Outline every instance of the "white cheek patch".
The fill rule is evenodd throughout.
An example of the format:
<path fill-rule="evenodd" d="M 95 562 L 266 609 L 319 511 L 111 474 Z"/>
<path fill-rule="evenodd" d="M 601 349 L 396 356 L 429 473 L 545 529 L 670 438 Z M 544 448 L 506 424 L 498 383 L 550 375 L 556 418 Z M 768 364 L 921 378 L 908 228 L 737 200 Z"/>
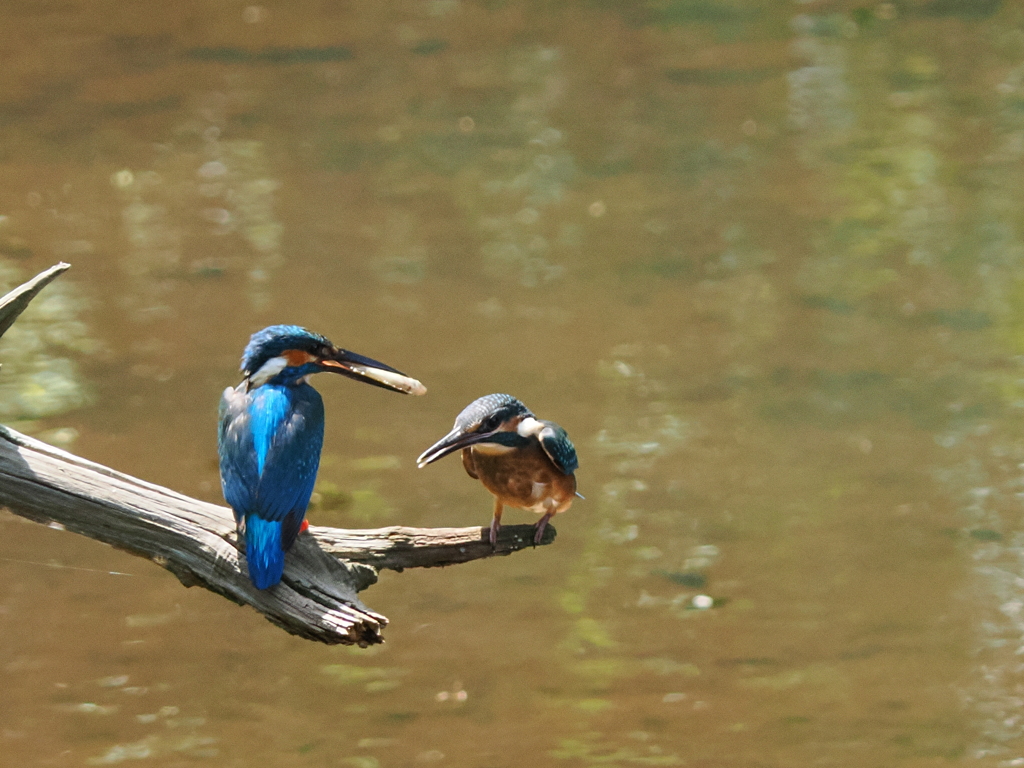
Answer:
<path fill-rule="evenodd" d="M 515 450 L 513 447 L 495 443 L 482 442 L 472 445 L 473 450 L 485 455 L 502 455 Z"/>
<path fill-rule="evenodd" d="M 517 428 L 518 434 L 522 437 L 535 437 L 544 429 L 544 425 L 532 416 L 528 416 L 521 420 Z"/>
<path fill-rule="evenodd" d="M 251 387 L 258 387 L 263 385 L 276 376 L 287 367 L 289 361 L 284 357 L 274 357 L 265 362 L 258 370 L 249 377 Z"/>

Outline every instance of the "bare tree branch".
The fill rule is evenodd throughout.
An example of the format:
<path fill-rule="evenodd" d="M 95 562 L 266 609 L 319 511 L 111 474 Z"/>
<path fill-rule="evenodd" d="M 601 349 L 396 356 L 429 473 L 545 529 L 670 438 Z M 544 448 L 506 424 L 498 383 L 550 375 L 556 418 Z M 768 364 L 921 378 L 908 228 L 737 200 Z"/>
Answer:
<path fill-rule="evenodd" d="M 366 566 L 349 567 L 321 551 L 308 536 L 296 544 L 290 555 L 282 584 L 262 592 L 253 587 L 241 564 L 230 510 L 202 502 L 92 463 L 0 427 L 0 503 L 14 513 L 44 523 L 57 522 L 66 528 L 154 561 L 173 572 L 186 586 L 201 585 L 238 603 L 252 605 L 274 623 L 292 633 L 322 642 L 370 644 L 381 641 L 380 633 L 387 619 L 367 609 L 356 597 L 356 590 L 374 577 L 358 571 Z"/>
<path fill-rule="evenodd" d="M 515 551 L 532 545 L 532 525 L 505 526 L 494 551 L 486 540 L 486 527 L 427 529 L 396 527 L 365 531 L 310 527 L 310 535 L 301 535 L 288 555 L 282 583 L 266 591 L 256 590 L 246 574 L 231 511 L 224 507 L 200 501 L 86 460 L 0 426 L 0 504 L 16 514 L 41 523 L 52 523 L 152 561 L 173 572 L 185 586 L 202 586 L 240 604 L 249 604 L 287 632 L 324 643 L 372 644 L 382 641 L 381 633 L 388 619 L 364 606 L 355 593 L 376 582 L 378 568 L 402 569 L 446 565 Z M 550 525 L 542 544 L 553 542 L 556 533 Z"/>
<path fill-rule="evenodd" d="M 535 529 L 534 525 L 506 525 L 500 529 L 496 547 L 492 548 L 488 538 L 490 527 L 442 528 L 419 528 L 398 526 L 368 530 L 351 530 L 311 526 L 310 531 L 324 551 L 350 562 L 366 564 L 374 568 L 401 571 L 406 568 L 447 566 L 496 555 L 505 555 L 534 545 L 533 540 Z M 556 533 L 549 523 L 539 544 L 546 545 L 554 541 Z"/>

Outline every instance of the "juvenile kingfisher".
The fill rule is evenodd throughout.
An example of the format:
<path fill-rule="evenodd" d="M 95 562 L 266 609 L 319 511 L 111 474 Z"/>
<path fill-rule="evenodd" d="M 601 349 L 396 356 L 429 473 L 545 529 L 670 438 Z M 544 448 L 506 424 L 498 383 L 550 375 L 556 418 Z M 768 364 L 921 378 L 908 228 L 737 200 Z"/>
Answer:
<path fill-rule="evenodd" d="M 305 514 L 317 474 L 324 434 L 324 409 L 320 394 L 307 383 L 310 375 L 321 372 L 338 373 L 357 380 L 407 394 L 422 395 L 427 389 L 419 382 L 382 363 L 336 347 L 327 338 L 294 325 L 273 325 L 252 335 L 241 359 L 242 382 L 235 388 L 226 388 L 221 399 L 218 442 L 221 480 L 224 497 L 233 509 L 239 534 L 245 538 L 248 573 L 257 589 L 266 589 L 280 582 L 286 553 L 304 525 Z"/>
<path fill-rule="evenodd" d="M 495 547 L 504 505 L 526 509 L 543 515 L 536 525 L 534 543 L 539 544 L 549 520 L 556 514 L 568 510 L 577 494 L 574 472 L 579 466 L 575 449 L 565 430 L 553 422 L 540 420 L 519 400 L 507 394 L 491 394 L 475 400 L 459 414 L 451 431 L 422 454 L 416 463 L 421 468 L 461 448 L 464 469 L 472 478 L 480 480 L 495 497 L 494 512 L 489 535 L 491 545 Z"/>

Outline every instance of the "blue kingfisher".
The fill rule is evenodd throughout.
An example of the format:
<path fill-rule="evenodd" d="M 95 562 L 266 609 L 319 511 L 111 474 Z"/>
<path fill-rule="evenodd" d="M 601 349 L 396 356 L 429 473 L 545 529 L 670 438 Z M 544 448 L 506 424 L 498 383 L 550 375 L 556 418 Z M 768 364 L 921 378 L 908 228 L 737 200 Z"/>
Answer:
<path fill-rule="evenodd" d="M 304 518 L 317 474 L 324 434 L 324 408 L 320 394 L 307 382 L 314 373 L 331 372 L 401 393 L 423 395 L 427 389 L 419 382 L 382 363 L 339 348 L 323 336 L 294 325 L 273 325 L 252 335 L 241 359 L 242 382 L 236 387 L 226 389 L 221 398 L 218 442 L 221 480 L 224 497 L 233 509 L 240 537 L 244 537 L 248 572 L 257 589 L 268 589 L 281 581 L 286 553 L 306 525 Z"/>

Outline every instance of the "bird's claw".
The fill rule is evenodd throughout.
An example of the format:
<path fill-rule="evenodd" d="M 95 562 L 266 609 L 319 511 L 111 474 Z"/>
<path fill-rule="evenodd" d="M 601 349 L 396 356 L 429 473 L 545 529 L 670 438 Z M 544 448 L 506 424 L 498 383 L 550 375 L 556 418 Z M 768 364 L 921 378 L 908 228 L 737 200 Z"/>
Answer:
<path fill-rule="evenodd" d="M 534 542 L 534 546 L 541 544 L 548 522 L 552 515 L 550 514 L 545 514 L 538 522 L 535 526 Z"/>

